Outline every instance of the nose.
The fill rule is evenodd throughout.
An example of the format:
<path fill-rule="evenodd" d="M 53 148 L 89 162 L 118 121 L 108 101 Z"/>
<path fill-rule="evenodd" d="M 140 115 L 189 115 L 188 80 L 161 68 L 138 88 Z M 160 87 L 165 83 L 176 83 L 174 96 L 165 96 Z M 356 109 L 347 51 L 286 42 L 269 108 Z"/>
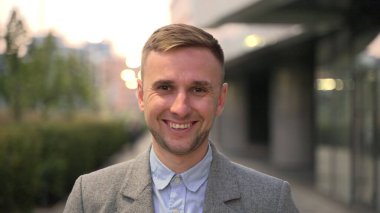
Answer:
<path fill-rule="evenodd" d="M 176 114 L 178 117 L 183 118 L 187 116 L 189 114 L 191 107 L 189 106 L 188 99 L 186 92 L 179 92 L 174 99 L 174 100 L 170 108 L 171 113 Z"/>

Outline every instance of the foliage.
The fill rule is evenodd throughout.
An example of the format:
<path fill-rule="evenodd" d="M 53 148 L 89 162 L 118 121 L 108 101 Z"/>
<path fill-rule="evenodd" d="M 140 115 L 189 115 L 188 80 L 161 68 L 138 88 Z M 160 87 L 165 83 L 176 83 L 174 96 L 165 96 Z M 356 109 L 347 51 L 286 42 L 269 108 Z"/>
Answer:
<path fill-rule="evenodd" d="M 126 143 L 134 141 L 141 131 L 141 128 L 128 128 L 123 122 L 93 122 L 61 123 L 51 123 L 25 124 L 1 126 L 0 133 L 0 181 L 2 185 L 0 192 L 0 212 L 30 211 L 31 208 L 36 205 L 48 205 L 65 198 L 70 191 L 76 178 L 80 175 L 97 169 L 102 166 L 108 157 Z"/>
<path fill-rule="evenodd" d="M 42 44 L 38 44 L 38 40 L 35 39 L 31 44 L 29 53 L 26 59 L 28 73 L 34 77 L 28 78 L 29 92 L 31 99 L 31 105 L 34 109 L 41 110 L 45 116 L 50 109 L 58 109 L 70 112 L 75 110 L 84 106 L 92 106 L 95 92 L 95 88 L 92 81 L 91 70 L 91 64 L 80 57 L 79 53 L 72 50 L 67 50 L 64 53 L 57 45 L 57 39 L 50 33 L 42 40 Z"/>
<path fill-rule="evenodd" d="M 26 45 L 28 41 L 27 32 L 26 30 L 23 22 L 19 16 L 16 10 L 11 11 L 11 17 L 7 25 L 7 31 L 5 36 L 6 48 L 6 54 L 9 55 L 16 55 L 19 53 L 20 49 Z"/>
<path fill-rule="evenodd" d="M 43 38 L 35 38 L 31 40 L 30 45 L 27 37 L 26 30 L 16 11 L 13 11 L 11 18 L 7 26 L 7 31 L 4 38 L 7 44 L 4 60 L 4 68 L 0 72 L 0 96 L 11 109 L 16 120 L 21 120 L 25 110 L 29 111 L 33 110 L 41 112 L 43 115 L 48 116 L 50 111 L 58 111 L 70 114 L 74 111 L 80 108 L 93 108 L 95 95 L 95 85 L 93 79 L 93 72 L 92 65 L 86 58 L 82 52 L 64 47 L 60 40 L 51 33 Z M 26 54 L 19 54 L 27 48 Z"/>
<path fill-rule="evenodd" d="M 27 92 L 21 80 L 25 71 L 23 68 L 21 60 L 19 56 L 23 48 L 25 49 L 28 42 L 27 32 L 25 28 L 24 24 L 15 10 L 13 10 L 9 22 L 8 21 L 6 32 L 4 37 L 6 45 L 5 58 L 5 68 L 0 76 L 0 91 L 4 99 L 8 102 L 12 109 L 14 115 L 16 119 L 20 119 L 22 115 L 22 110 L 25 100 L 25 93 Z"/>

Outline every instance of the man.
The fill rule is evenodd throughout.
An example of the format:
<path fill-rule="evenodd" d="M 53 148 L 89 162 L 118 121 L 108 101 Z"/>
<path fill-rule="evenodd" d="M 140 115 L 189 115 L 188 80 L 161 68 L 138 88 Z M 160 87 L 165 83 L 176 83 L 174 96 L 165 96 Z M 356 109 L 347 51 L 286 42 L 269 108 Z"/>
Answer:
<path fill-rule="evenodd" d="M 298 212 L 291 198 L 289 183 L 231 162 L 216 150 L 208 138 L 215 117 L 221 114 L 224 107 L 228 86 L 224 81 L 224 58 L 222 49 L 216 40 L 208 33 L 198 28 L 182 24 L 173 24 L 161 28 L 154 32 L 144 46 L 141 66 L 142 74 L 138 84 L 138 97 L 139 107 L 144 113 L 146 123 L 152 135 L 152 144 L 149 150 L 131 161 L 119 164 L 79 177 L 76 182 L 66 204 L 65 212 L 202 212 Z"/>

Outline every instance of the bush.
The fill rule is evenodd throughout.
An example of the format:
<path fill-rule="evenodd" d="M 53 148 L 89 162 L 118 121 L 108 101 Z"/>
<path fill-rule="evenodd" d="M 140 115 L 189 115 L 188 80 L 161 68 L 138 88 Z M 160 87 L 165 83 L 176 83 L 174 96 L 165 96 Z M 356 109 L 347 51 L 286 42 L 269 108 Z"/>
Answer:
<path fill-rule="evenodd" d="M 34 205 L 49 205 L 66 197 L 70 191 L 75 180 L 80 175 L 95 170 L 101 167 L 107 159 L 123 145 L 134 141 L 137 136 L 141 133 L 141 129 L 137 128 L 128 129 L 124 123 L 120 122 L 79 122 L 74 123 L 42 123 L 30 125 L 16 125 L 0 126 L 0 181 L 2 185 L 0 192 L 0 212 L 29 211 Z"/>

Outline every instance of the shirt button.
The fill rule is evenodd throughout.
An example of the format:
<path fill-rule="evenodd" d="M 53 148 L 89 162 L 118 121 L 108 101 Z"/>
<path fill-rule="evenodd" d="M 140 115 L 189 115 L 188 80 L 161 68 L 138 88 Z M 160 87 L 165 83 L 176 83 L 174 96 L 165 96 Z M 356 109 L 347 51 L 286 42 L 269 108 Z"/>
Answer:
<path fill-rule="evenodd" d="M 177 209 L 175 209 L 171 212 L 174 213 L 179 213 L 179 210 Z"/>
<path fill-rule="evenodd" d="M 181 181 L 180 176 L 176 176 L 174 182 L 176 183 L 174 184 L 179 184 Z M 177 211 L 178 211 L 178 210 L 177 209 Z"/>

